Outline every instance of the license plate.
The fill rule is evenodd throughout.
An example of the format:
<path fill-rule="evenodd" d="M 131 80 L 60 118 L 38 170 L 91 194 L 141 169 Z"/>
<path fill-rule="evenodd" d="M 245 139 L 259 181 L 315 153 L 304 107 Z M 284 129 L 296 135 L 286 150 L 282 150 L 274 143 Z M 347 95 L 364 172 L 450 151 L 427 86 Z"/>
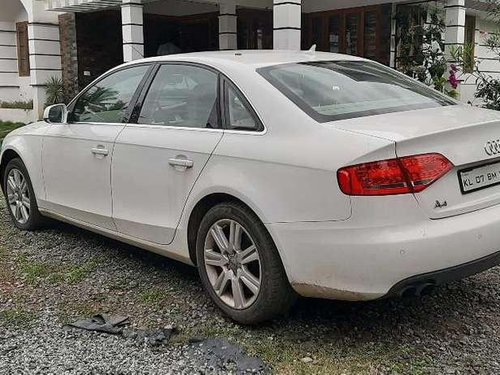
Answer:
<path fill-rule="evenodd" d="M 461 190 L 463 194 L 469 193 L 496 185 L 500 184 L 500 162 L 490 164 L 458 171 L 460 186 Z"/>

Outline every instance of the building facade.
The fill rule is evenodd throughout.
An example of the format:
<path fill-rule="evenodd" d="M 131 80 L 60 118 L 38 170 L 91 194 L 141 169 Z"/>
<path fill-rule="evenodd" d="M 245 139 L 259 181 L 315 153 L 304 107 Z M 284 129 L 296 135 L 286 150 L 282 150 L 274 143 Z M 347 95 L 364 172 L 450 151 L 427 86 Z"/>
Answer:
<path fill-rule="evenodd" d="M 416 7 L 431 6 L 441 9 L 446 25 L 444 35 L 445 55 L 454 46 L 461 46 L 465 43 L 474 45 L 474 56 L 481 61 L 482 71 L 495 75 L 500 72 L 500 63 L 485 45 L 485 36 L 496 29 L 496 25 L 487 17 L 487 2 L 479 0 L 396 1 L 364 0 L 36 0 L 2 0 L 5 9 L 0 14 L 0 102 L 33 102 L 33 112 L 26 111 L 26 116 L 34 119 L 40 116 L 45 104 L 45 85 L 52 76 L 62 78 L 66 95 L 71 96 L 107 70 L 125 61 L 164 54 L 208 50 L 259 49 L 308 49 L 315 44 L 318 50 L 345 53 L 369 58 L 396 68 L 400 51 L 397 20 L 399 7 Z M 476 83 L 472 76 L 463 74 L 461 89 L 461 101 L 472 101 Z M 0 119 L 11 116 L 0 108 Z"/>

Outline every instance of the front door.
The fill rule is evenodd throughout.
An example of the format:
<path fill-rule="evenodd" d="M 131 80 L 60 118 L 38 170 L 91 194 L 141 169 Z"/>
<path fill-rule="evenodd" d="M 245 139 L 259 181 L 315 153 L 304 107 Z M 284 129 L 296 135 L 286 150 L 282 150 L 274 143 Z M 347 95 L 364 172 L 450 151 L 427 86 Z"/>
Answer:
<path fill-rule="evenodd" d="M 80 96 L 70 110 L 68 124 L 51 124 L 44 138 L 42 156 L 46 198 L 44 204 L 45 208 L 62 215 L 104 228 L 113 230 L 110 174 L 114 142 L 120 132 L 124 128 L 129 109 L 129 103 L 149 67 L 142 65 L 117 71 L 107 76 L 92 86 Z"/>
<path fill-rule="evenodd" d="M 216 72 L 197 65 L 176 64 L 161 64 L 143 101 L 142 108 L 136 124 L 128 124 L 120 134 L 115 145 L 112 169 L 113 205 L 113 216 L 118 231 L 139 239 L 159 244 L 168 244 L 172 241 L 187 198 L 196 180 L 202 171 L 224 132 L 220 129 L 219 78 Z"/>

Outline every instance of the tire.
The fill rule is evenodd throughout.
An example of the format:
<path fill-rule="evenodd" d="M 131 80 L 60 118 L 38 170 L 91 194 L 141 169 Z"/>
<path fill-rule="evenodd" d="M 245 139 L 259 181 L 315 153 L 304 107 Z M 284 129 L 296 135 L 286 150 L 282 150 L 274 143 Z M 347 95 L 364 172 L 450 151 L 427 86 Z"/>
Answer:
<path fill-rule="evenodd" d="M 14 158 L 6 166 L 3 178 L 3 185 L 7 207 L 11 218 L 15 226 L 22 230 L 29 231 L 33 231 L 40 228 L 44 223 L 44 219 L 38 209 L 36 199 L 30 178 L 25 166 L 20 158 Z M 12 185 L 12 178 L 14 178 L 14 185 Z M 19 181 L 24 181 L 24 184 Z M 17 200 L 13 201 L 14 197 Z"/>
<path fill-rule="evenodd" d="M 296 295 L 290 285 L 274 242 L 265 227 L 254 213 L 245 206 L 238 203 L 229 202 L 220 204 L 209 210 L 202 220 L 198 231 L 196 244 L 198 269 L 203 286 L 214 302 L 224 313 L 235 321 L 242 324 L 255 324 L 273 319 L 277 316 L 286 314 L 296 299 Z M 222 239 L 221 234 L 225 236 L 226 242 Z"/>

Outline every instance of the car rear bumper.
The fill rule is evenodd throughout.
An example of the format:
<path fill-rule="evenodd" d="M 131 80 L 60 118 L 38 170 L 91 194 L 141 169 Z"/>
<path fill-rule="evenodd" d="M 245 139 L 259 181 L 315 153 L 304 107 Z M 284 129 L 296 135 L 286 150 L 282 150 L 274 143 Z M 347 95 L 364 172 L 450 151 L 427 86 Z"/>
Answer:
<path fill-rule="evenodd" d="M 387 294 L 388 297 L 394 296 L 413 295 L 415 294 L 420 295 L 430 288 L 453 281 L 462 279 L 479 273 L 487 270 L 500 264 L 500 251 L 484 257 L 467 263 L 432 272 L 410 277 L 399 282 L 391 288 Z"/>
<path fill-rule="evenodd" d="M 359 228 L 351 226 L 348 222 L 299 223 L 271 224 L 267 226 L 278 246 L 289 280 L 296 291 L 302 296 L 349 300 L 371 300 L 392 295 L 420 293 L 424 288 L 479 273 L 500 263 L 500 205 L 471 213 L 438 220 L 425 219 L 414 223 L 387 225 L 380 227 Z"/>

